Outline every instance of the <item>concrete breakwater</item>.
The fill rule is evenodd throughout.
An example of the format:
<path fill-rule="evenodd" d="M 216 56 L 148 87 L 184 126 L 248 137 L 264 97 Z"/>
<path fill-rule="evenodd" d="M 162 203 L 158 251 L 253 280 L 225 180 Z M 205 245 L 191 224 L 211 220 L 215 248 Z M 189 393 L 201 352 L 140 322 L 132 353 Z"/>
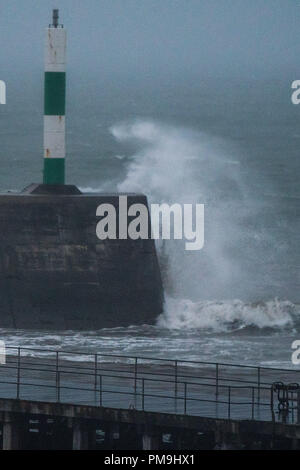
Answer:
<path fill-rule="evenodd" d="M 96 227 L 98 220 L 96 210 L 100 204 L 107 203 L 113 204 L 118 214 L 118 194 L 83 194 L 74 186 L 32 185 L 20 194 L 9 193 L 0 196 L 0 218 L 1 222 L 0 245 L 0 327 L 11 328 L 56 329 L 79 329 L 84 330 L 148 323 L 153 323 L 158 315 L 162 312 L 163 294 L 160 272 L 154 243 L 152 239 L 99 240 L 96 235 Z M 147 204 L 147 197 L 141 194 L 128 194 L 128 202 Z"/>

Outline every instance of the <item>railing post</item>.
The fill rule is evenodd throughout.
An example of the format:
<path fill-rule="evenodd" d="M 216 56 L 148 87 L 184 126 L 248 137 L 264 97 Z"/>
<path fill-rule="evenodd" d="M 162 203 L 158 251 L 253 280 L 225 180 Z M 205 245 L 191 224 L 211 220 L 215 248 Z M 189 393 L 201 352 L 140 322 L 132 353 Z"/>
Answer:
<path fill-rule="evenodd" d="M 138 358 L 136 357 L 135 356 L 134 373 L 134 391 L 135 399 L 135 403 L 136 405 L 136 401 L 137 385 L 137 380 L 138 364 Z"/>
<path fill-rule="evenodd" d="M 100 407 L 102 407 L 102 375 L 99 376 L 99 381 L 100 383 L 99 382 L 100 392 Z"/>
<path fill-rule="evenodd" d="M 254 418 L 254 401 L 255 395 L 254 397 L 255 391 L 254 387 L 252 387 L 252 411 L 251 416 L 252 414 L 252 421 Z"/>
<path fill-rule="evenodd" d="M 229 385 L 228 390 L 228 419 L 230 419 L 231 413 L 231 388 Z"/>
<path fill-rule="evenodd" d="M 58 380 L 59 380 L 58 376 L 59 372 L 59 353 L 60 352 L 56 351 L 56 370 L 55 368 L 56 372 L 56 393 L 57 395 L 58 384 Z"/>
<path fill-rule="evenodd" d="M 21 357 L 21 349 L 22 348 L 18 347 L 18 351 L 17 368 L 17 399 L 21 398 L 20 397 L 20 375 Z"/>
<path fill-rule="evenodd" d="M 300 389 L 298 389 L 297 392 L 297 424 L 300 424 Z"/>
<path fill-rule="evenodd" d="M 259 366 L 257 369 L 257 378 L 258 394 L 258 405 L 260 402 L 260 392 L 261 376 L 261 369 Z"/>
<path fill-rule="evenodd" d="M 187 384 L 185 381 L 184 386 L 184 414 L 188 413 L 187 412 Z"/>
<path fill-rule="evenodd" d="M 57 375 L 57 401 L 59 404 L 60 400 L 60 373 L 58 370 Z"/>
<path fill-rule="evenodd" d="M 96 352 L 95 356 L 94 367 L 94 389 L 96 393 L 97 385 L 97 358 L 98 356 Z"/>
<path fill-rule="evenodd" d="M 146 379 L 142 378 L 142 409 L 144 412 L 145 396 L 145 380 Z"/>
<path fill-rule="evenodd" d="M 177 395 L 178 381 L 178 362 L 176 359 L 174 365 L 175 363 L 174 376 L 174 388 L 175 400 L 177 399 Z"/>
<path fill-rule="evenodd" d="M 216 363 L 216 389 L 215 391 L 216 399 L 218 399 L 219 391 L 219 365 L 220 364 Z"/>

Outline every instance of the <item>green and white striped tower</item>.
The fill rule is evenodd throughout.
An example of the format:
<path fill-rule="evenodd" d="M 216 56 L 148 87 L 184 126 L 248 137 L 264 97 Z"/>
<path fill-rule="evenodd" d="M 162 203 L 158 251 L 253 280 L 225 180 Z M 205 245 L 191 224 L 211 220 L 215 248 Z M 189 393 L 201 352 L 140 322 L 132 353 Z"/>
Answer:
<path fill-rule="evenodd" d="M 56 8 L 53 12 L 53 24 L 49 26 L 46 30 L 45 61 L 45 77 L 44 100 L 44 169 L 43 180 L 44 184 L 49 184 L 53 185 L 65 183 L 65 103 L 66 81 L 65 65 L 66 57 L 66 31 L 63 26 L 58 24 L 58 11 Z"/>

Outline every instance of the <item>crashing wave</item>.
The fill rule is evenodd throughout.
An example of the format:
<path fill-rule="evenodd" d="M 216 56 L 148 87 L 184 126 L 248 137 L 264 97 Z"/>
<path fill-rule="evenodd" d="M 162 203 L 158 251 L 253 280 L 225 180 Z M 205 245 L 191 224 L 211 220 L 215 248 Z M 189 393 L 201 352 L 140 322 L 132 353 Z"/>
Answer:
<path fill-rule="evenodd" d="M 200 301 L 194 302 L 187 299 L 179 299 L 168 297 L 165 304 L 165 310 L 158 320 L 158 325 L 163 328 L 176 329 L 204 329 L 216 332 L 234 331 L 252 327 L 260 329 L 266 328 L 281 329 L 294 327 L 297 321 L 297 314 L 299 314 L 299 308 L 291 302 L 275 299 L 264 302 L 246 303 L 240 300 L 216 301 Z"/>

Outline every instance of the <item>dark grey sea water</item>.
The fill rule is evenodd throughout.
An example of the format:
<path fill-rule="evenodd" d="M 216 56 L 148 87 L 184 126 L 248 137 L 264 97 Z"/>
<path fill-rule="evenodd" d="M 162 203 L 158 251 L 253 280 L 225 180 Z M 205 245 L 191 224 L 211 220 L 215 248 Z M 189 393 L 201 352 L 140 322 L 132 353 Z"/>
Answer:
<path fill-rule="evenodd" d="M 205 246 L 200 252 L 186 252 L 181 241 L 168 241 L 157 243 L 166 292 L 165 311 L 155 327 L 133 327 L 93 332 L 25 332 L 1 331 L 1 336 L 11 345 L 38 346 L 117 353 L 175 357 L 183 359 L 236 362 L 291 367 L 291 342 L 300 337 L 299 276 L 299 182 L 300 108 L 291 103 L 291 82 L 298 77 L 288 77 L 277 80 L 258 80 L 253 77 L 246 81 L 216 79 L 150 82 L 138 83 L 132 80 L 83 84 L 78 77 L 70 79 L 67 116 L 68 142 L 67 180 L 88 191 L 125 190 L 146 192 L 151 202 L 205 203 Z M 42 181 L 42 91 L 40 77 L 35 77 L 20 90 L 15 80 L 8 87 L 7 105 L 0 107 L 0 190 L 18 190 L 33 182 Z"/>

